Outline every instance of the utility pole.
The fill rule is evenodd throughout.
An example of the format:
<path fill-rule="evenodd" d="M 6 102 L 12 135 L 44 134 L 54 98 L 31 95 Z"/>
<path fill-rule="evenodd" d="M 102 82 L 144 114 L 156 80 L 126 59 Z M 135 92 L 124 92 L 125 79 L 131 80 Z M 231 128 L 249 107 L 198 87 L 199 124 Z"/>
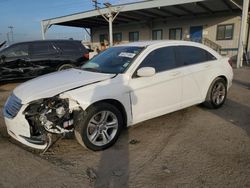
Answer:
<path fill-rule="evenodd" d="M 99 13 L 109 24 L 109 45 L 110 47 L 113 46 L 113 22 L 119 13 L 121 8 L 117 9 L 113 8 L 111 4 L 107 2 L 103 4 L 108 8 L 108 13 L 104 15 L 101 11 L 99 7 L 98 8 L 98 4 L 99 4 L 97 0 L 92 0 L 92 2 L 93 2 L 96 9 Z"/>
<path fill-rule="evenodd" d="M 11 35 L 12 43 L 14 43 L 14 39 L 13 32 L 14 27 L 12 26 L 7 27 L 12 31 L 10 31 Z"/>
<path fill-rule="evenodd" d="M 96 9 L 98 8 L 98 4 L 101 4 L 97 2 L 99 1 L 95 0 L 92 0 L 92 1 L 94 4 L 95 9 Z"/>
<path fill-rule="evenodd" d="M 9 32 L 6 33 L 7 37 L 8 45 L 10 45 Z"/>

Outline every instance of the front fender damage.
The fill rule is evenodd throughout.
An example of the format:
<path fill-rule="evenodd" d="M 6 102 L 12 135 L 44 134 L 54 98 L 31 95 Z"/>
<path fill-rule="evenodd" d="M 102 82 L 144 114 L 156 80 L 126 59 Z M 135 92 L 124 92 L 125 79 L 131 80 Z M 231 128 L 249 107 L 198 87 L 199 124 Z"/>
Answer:
<path fill-rule="evenodd" d="M 78 122 L 79 116 L 84 116 L 85 112 L 81 107 L 77 101 L 70 98 L 66 98 L 62 96 L 58 95 L 53 97 L 39 100 L 30 103 L 24 111 L 23 113 L 30 126 L 30 138 L 24 137 L 27 141 L 34 144 L 38 144 L 42 145 L 47 144 L 47 146 L 42 153 L 44 153 L 56 142 L 60 139 L 69 135 L 73 133 L 74 129 L 74 122 Z M 55 141 L 52 140 L 56 137 Z"/>

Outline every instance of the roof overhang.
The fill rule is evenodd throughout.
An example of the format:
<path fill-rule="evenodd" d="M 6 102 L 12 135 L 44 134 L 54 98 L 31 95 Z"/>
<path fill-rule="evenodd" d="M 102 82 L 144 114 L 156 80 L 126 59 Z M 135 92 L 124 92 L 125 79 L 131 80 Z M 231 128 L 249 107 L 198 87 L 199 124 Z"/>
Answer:
<path fill-rule="evenodd" d="M 163 20 L 176 18 L 191 17 L 209 16 L 213 15 L 230 14 L 228 15 L 236 14 L 240 15 L 241 9 L 230 0 L 153 0 L 149 1 L 145 1 L 134 3 L 113 6 L 112 8 L 120 12 L 119 14 L 112 24 L 119 25 L 136 22 L 147 21 L 152 21 L 161 19 Z M 45 31 L 52 25 L 57 25 L 77 27 L 86 28 L 93 28 L 103 26 L 108 26 L 108 24 L 105 20 L 100 14 L 97 10 L 93 10 L 85 12 L 54 18 L 48 19 L 42 21 L 42 26 Z M 102 14 L 109 14 L 109 9 L 107 8 L 100 9 Z"/>

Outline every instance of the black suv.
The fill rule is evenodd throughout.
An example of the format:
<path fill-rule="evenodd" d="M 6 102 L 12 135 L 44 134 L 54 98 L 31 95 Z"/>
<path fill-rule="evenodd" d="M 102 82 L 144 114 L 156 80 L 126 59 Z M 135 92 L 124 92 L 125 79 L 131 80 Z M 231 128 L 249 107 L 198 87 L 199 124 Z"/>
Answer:
<path fill-rule="evenodd" d="M 27 79 L 32 78 L 51 72 L 64 69 L 81 66 L 83 64 L 88 60 L 88 51 L 81 43 L 81 41 L 71 40 L 45 40 L 43 41 L 39 41 L 23 42 L 14 44 L 0 51 L 0 81 L 4 81 L 22 79 Z"/>

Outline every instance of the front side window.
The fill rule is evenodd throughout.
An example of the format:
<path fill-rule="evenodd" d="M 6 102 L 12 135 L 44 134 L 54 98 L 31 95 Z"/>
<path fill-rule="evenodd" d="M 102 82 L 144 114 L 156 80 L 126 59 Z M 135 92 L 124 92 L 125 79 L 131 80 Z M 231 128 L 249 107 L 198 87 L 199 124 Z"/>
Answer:
<path fill-rule="evenodd" d="M 14 57 L 27 56 L 29 55 L 28 50 L 28 44 L 16 44 L 18 45 L 10 46 L 11 47 L 4 49 L 6 50 L 3 50 L 2 54 L 7 57 Z"/>
<path fill-rule="evenodd" d="M 129 32 L 129 40 L 130 42 L 139 41 L 139 32 L 135 31 L 137 32 Z"/>
<path fill-rule="evenodd" d="M 182 28 L 171 28 L 173 29 L 169 29 L 169 39 L 172 40 L 182 40 Z"/>
<path fill-rule="evenodd" d="M 178 54 L 178 60 L 179 64 L 184 65 L 191 65 L 208 61 L 215 60 L 216 58 L 211 54 L 205 50 L 201 48 L 190 46 L 177 46 L 176 49 L 176 54 Z"/>
<path fill-rule="evenodd" d="M 156 72 L 160 72 L 172 69 L 177 67 L 175 59 L 175 54 L 174 47 L 164 47 L 155 50 L 149 53 L 149 54 L 143 61 L 140 65 L 138 69 L 144 67 L 151 67 L 155 68 Z"/>
<path fill-rule="evenodd" d="M 217 35 L 216 39 L 219 40 L 231 40 L 233 39 L 233 35 L 234 25 L 232 24 L 228 24 L 226 25 L 218 25 L 217 28 Z"/>
<path fill-rule="evenodd" d="M 162 40 L 163 36 L 162 34 L 162 30 L 161 29 L 159 30 L 153 30 L 152 33 L 152 40 Z"/>
<path fill-rule="evenodd" d="M 118 47 L 115 47 L 109 48 L 101 53 L 90 60 L 85 64 L 82 67 L 83 70 L 95 72 L 108 73 L 116 73 L 114 74 L 122 73 L 127 69 L 136 57 L 143 49 L 143 47 L 122 46 Z"/>

